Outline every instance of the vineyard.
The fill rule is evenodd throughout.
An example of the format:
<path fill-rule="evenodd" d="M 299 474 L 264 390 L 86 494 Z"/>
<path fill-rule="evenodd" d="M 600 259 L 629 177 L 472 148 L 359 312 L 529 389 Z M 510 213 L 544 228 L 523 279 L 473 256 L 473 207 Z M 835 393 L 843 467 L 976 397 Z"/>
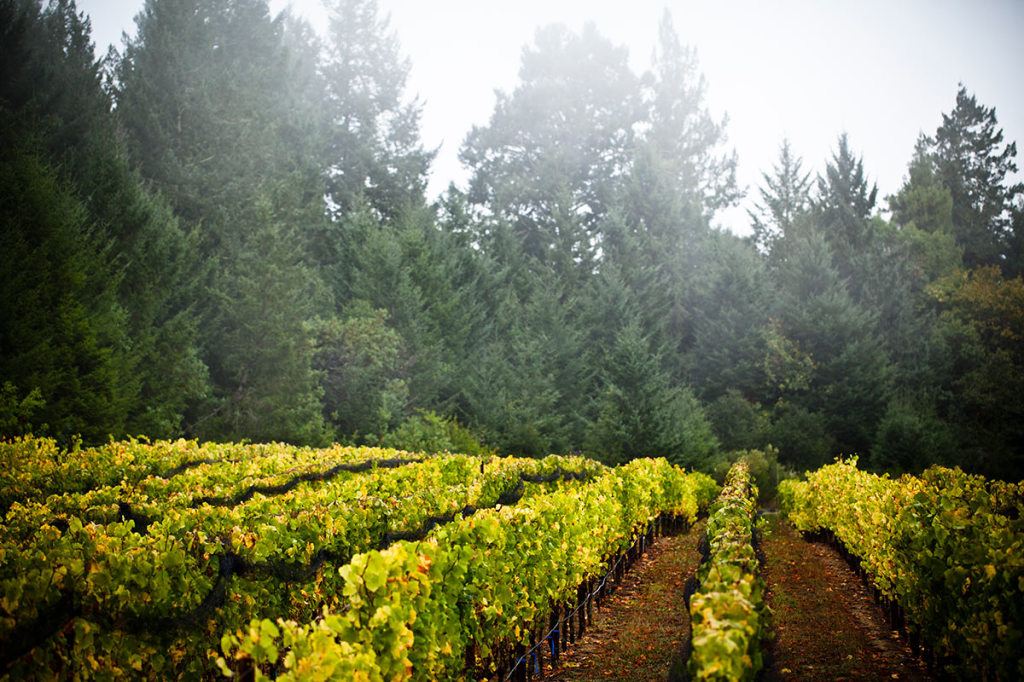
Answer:
<path fill-rule="evenodd" d="M 787 481 L 780 486 L 780 507 L 799 531 L 821 535 L 838 544 L 874 589 L 896 625 L 905 627 L 915 639 L 925 646 L 934 668 L 964 679 L 1024 680 L 1024 525 L 1024 490 L 1021 485 L 992 481 L 941 467 L 931 467 L 921 477 L 905 476 L 895 479 L 859 471 L 856 458 L 823 467 L 809 475 L 805 482 Z"/>
<path fill-rule="evenodd" d="M 613 586 L 660 534 L 683 530 L 707 515 L 699 549 L 703 558 L 685 591 L 691 624 L 684 666 L 687 679 L 753 679 L 771 646 L 772 618 L 766 597 L 757 486 L 743 460 L 730 469 L 721 488 L 709 477 L 646 458 L 613 469 L 580 456 L 514 457 L 414 454 L 390 449 L 124 441 L 92 449 L 63 450 L 50 440 L 26 438 L 0 444 L 0 674 L 5 679 L 223 679 L 452 679 L 525 680 L 555 669 L 567 646 L 586 634 Z M 960 677 L 1006 680 L 1023 678 L 1024 540 L 1021 487 L 938 468 L 896 480 L 864 473 L 850 459 L 780 485 L 780 510 L 799 532 L 837 545 L 872 587 L 896 628 L 905 628 L 938 670 Z"/>
<path fill-rule="evenodd" d="M 707 476 L 686 473 L 662 461 L 640 460 L 614 470 L 580 457 L 514 458 L 410 455 L 399 451 L 364 448 L 305 449 L 276 445 L 246 446 L 124 442 L 90 450 L 63 451 L 47 440 L 24 439 L 3 444 L 0 628 L 0 663 L 7 678 L 46 677 L 108 678 L 129 676 L 209 678 L 234 671 L 347 678 L 362 673 L 371 679 L 459 677 L 468 667 L 474 676 L 495 674 L 510 666 L 509 653 L 577 597 L 578 588 L 615 567 L 627 551 L 664 522 L 691 523 L 713 498 L 715 485 Z"/>
<path fill-rule="evenodd" d="M 753 547 L 757 492 L 752 482 L 748 466 L 741 462 L 729 469 L 724 487 L 709 518 L 705 535 L 707 551 L 706 561 L 697 570 L 698 588 L 689 603 L 692 617 L 691 651 L 688 670 L 695 679 L 747 679 L 762 667 L 761 643 L 767 633 L 766 622 L 767 613 L 763 596 L 764 582 L 758 575 L 758 560 Z"/>

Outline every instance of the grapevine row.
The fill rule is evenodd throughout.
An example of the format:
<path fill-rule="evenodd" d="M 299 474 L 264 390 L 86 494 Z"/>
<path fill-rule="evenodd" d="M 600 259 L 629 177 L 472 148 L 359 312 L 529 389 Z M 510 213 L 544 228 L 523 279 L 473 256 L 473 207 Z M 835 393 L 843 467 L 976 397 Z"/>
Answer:
<path fill-rule="evenodd" d="M 74 514 L 77 500 L 98 496 L 162 498 L 168 504 L 197 505 L 205 501 L 236 501 L 253 492 L 285 486 L 294 481 L 319 476 L 332 469 L 345 468 L 349 470 L 375 462 L 402 461 L 409 458 L 408 454 L 393 449 L 341 447 L 315 449 L 276 444 L 247 445 L 225 444 L 198 444 L 194 441 L 118 442 L 95 448 L 68 451 L 57 448 L 53 439 L 19 438 L 12 441 L 0 441 L 0 509 L 6 512 L 18 504 L 46 503 Z"/>
<path fill-rule="evenodd" d="M 761 643 L 767 632 L 768 610 L 764 598 L 764 581 L 757 575 L 758 563 L 753 544 L 758 492 L 752 481 L 748 465 L 742 460 L 730 467 L 722 492 L 712 508 L 706 527 L 706 556 L 696 575 L 699 586 L 690 599 L 691 630 L 690 653 L 687 669 L 692 679 L 731 680 L 752 680 L 763 665 Z"/>
<path fill-rule="evenodd" d="M 895 480 L 857 470 L 856 458 L 831 464 L 809 474 L 806 481 L 786 481 L 780 488 L 780 507 L 797 529 L 807 533 L 824 532 L 835 538 L 853 558 L 884 600 L 893 600 L 904 614 L 913 635 L 922 639 L 946 671 L 961 678 L 1024 680 L 1024 566 L 1024 521 L 1020 512 L 1024 503 L 1023 486 L 989 480 L 934 466 L 919 477 L 905 476 Z"/>
<path fill-rule="evenodd" d="M 504 497 L 522 495 L 522 481 L 551 479 L 556 471 L 596 471 L 600 465 L 573 458 L 483 460 L 449 455 L 387 471 L 299 486 L 277 497 L 256 496 L 234 507 L 154 505 L 153 515 L 162 514 L 141 536 L 130 521 L 86 522 L 72 515 L 63 529 L 45 521 L 53 516 L 44 506 L 34 510 L 41 523 L 27 542 L 17 535 L 26 519 L 10 517 L 0 536 L 0 596 L 0 656 L 14 678 L 29 670 L 93 669 L 95 675 L 119 675 L 134 667 L 159 675 L 171 672 L 200 676 L 213 664 L 205 658 L 206 642 L 187 629 L 210 632 L 258 617 L 309 617 L 322 607 L 338 604 L 337 574 L 323 564 L 345 564 L 353 554 L 386 544 L 390 534 L 414 531 L 421 535 L 425 526 L 477 507 L 491 507 Z"/>
<path fill-rule="evenodd" d="M 285 679 L 417 679 L 500 678 L 500 653 L 510 645 L 529 646 L 531 634 L 548 621 L 556 605 L 574 601 L 582 584 L 605 571 L 612 556 L 629 546 L 659 514 L 677 514 L 693 522 L 699 507 L 714 495 L 714 484 L 702 474 L 686 474 L 662 460 L 639 460 L 603 474 L 587 486 L 559 490 L 527 499 L 517 506 L 496 508 L 440 527 L 423 542 L 399 542 L 386 550 L 361 553 L 339 571 L 344 604 L 302 624 L 295 620 L 257 620 L 223 634 L 219 663 L 226 674 L 254 672 L 258 679 L 271 672 Z"/>

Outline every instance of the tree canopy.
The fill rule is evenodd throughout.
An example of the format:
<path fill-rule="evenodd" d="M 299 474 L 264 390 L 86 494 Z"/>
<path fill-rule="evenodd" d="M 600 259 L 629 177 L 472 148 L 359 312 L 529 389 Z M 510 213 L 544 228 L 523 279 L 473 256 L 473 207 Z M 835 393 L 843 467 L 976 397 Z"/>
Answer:
<path fill-rule="evenodd" d="M 6 436 L 32 432 L 72 443 L 133 435 L 326 443 L 466 442 L 512 453 L 584 452 L 613 463 L 647 455 L 709 470 L 726 449 L 772 446 L 789 467 L 813 467 L 855 452 L 879 471 L 910 471 L 937 462 L 1008 479 L 1022 478 L 1022 305 L 1024 187 L 1014 183 L 1016 144 L 1003 138 L 995 113 L 961 85 L 935 133 L 921 136 L 900 189 L 880 198 L 869 165 L 845 133 L 817 172 L 785 142 L 754 193 L 748 224 L 711 227 L 743 195 L 736 182 L 737 151 L 727 147 L 728 119 L 710 114 L 695 53 L 680 42 L 668 12 L 656 28 L 657 45 L 648 68 L 637 72 L 625 51 L 594 27 L 543 26 L 523 52 L 518 82 L 461 144 L 469 185 L 430 199 L 425 187 L 435 153 L 420 138 L 421 102 L 406 91 L 410 65 L 375 0 L 331 0 L 329 30 L 321 37 L 289 13 L 274 15 L 267 0 L 146 0 L 135 37 L 102 61 L 93 56 L 89 22 L 71 0 L 0 0 L 0 246 L 9 260 L 0 277 L 0 431 Z"/>

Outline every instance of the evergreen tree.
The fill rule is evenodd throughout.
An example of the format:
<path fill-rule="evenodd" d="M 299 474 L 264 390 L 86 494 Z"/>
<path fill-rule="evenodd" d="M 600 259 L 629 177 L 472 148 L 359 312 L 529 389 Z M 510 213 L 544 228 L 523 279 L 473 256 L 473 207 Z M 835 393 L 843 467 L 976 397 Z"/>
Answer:
<path fill-rule="evenodd" d="M 488 256 L 465 241 L 465 233 L 452 224 L 460 220 L 459 214 L 464 205 L 461 198 L 450 195 L 442 206 L 438 223 L 423 223 L 404 240 L 407 251 L 406 266 L 411 273 L 422 298 L 414 336 L 419 350 L 414 366 L 421 378 L 411 383 L 413 402 L 417 408 L 428 408 L 458 417 L 461 422 L 476 426 L 466 408 L 463 377 L 467 369 L 476 366 L 482 340 L 487 338 L 495 325 L 493 313 L 495 309 L 501 272 Z"/>
<path fill-rule="evenodd" d="M 627 229 L 610 231 L 605 236 L 606 260 L 615 262 L 631 281 L 641 318 L 656 340 L 656 345 L 675 351 L 666 356 L 667 369 L 676 380 L 684 380 L 683 356 L 695 341 L 695 323 L 699 313 L 693 309 L 705 264 L 713 260 L 718 244 L 709 226 L 717 210 L 733 205 L 741 195 L 735 181 L 736 155 L 723 153 L 726 120 L 715 122 L 704 103 L 705 82 L 698 72 L 694 51 L 682 46 L 666 10 L 659 25 L 659 38 L 651 71 L 642 76 L 642 132 L 636 144 L 629 175 L 623 180 L 617 208 Z"/>
<path fill-rule="evenodd" d="M 953 217 L 953 202 L 949 189 L 942 185 L 933 157 L 929 154 L 927 137 L 922 136 L 917 143 L 914 156 L 908 167 L 908 175 L 897 194 L 888 198 L 893 224 L 898 228 L 897 239 L 907 245 L 910 254 L 914 289 L 919 291 L 923 286 L 941 276 L 947 275 L 962 264 L 962 248 L 957 246 L 954 232 Z"/>
<path fill-rule="evenodd" d="M 779 295 L 774 312 L 786 337 L 792 340 L 810 359 L 814 368 L 805 391 L 784 395 L 784 399 L 809 412 L 820 412 L 824 417 L 828 433 L 835 442 L 835 450 L 829 454 L 868 453 L 877 426 L 891 395 L 892 367 L 877 325 L 877 314 L 857 304 L 848 292 L 835 266 L 832 250 L 821 233 L 805 229 L 786 239 L 792 241 L 787 250 L 788 257 L 777 273 Z"/>
<path fill-rule="evenodd" d="M 856 158 L 850 148 L 846 134 L 842 134 L 839 138 L 837 151 L 826 165 L 825 175 L 818 178 L 817 196 L 814 201 L 816 222 L 832 246 L 840 276 L 854 279 L 854 287 L 859 284 L 858 277 L 862 274 L 855 263 L 859 256 L 867 250 L 873 236 L 870 218 L 877 198 L 877 186 L 869 184 L 864 172 L 862 159 Z"/>
<path fill-rule="evenodd" d="M 524 51 L 518 88 L 510 95 L 501 93 L 487 127 L 474 127 L 465 140 L 460 157 L 473 171 L 468 198 L 511 226 L 523 249 L 538 264 L 545 267 L 555 261 L 564 276 L 572 278 L 571 270 L 590 271 L 596 256 L 596 222 L 604 215 L 614 194 L 615 179 L 625 172 L 630 160 L 634 126 L 638 119 L 638 83 L 628 66 L 626 52 L 600 36 L 590 23 L 579 36 L 558 25 L 538 30 L 535 45 Z"/>
<path fill-rule="evenodd" d="M 142 175 L 168 199 L 197 245 L 205 276 L 198 305 L 203 359 L 209 367 L 214 390 L 211 399 L 193 406 L 192 432 L 203 437 L 279 439 L 307 442 L 323 439 L 319 390 L 312 367 L 313 345 L 303 325 L 323 308 L 323 289 L 309 263 L 308 238 L 323 221 L 318 104 L 308 93 L 317 93 L 314 55 L 288 35 L 295 27 L 283 17 L 271 18 L 264 0 L 149 0 L 138 18 L 138 36 L 128 44 L 116 67 L 117 112 Z"/>
<path fill-rule="evenodd" d="M 40 170 L 33 178 L 56 184 L 40 191 L 64 197 L 54 201 L 80 204 L 80 219 L 71 222 L 79 227 L 86 261 L 91 253 L 104 260 L 105 283 L 79 293 L 112 291 L 121 310 L 116 321 L 99 313 L 109 326 L 101 335 L 117 345 L 106 350 L 121 363 L 113 405 L 119 412 L 114 422 L 83 422 L 93 439 L 130 432 L 166 437 L 180 433 L 185 404 L 205 391 L 205 369 L 195 353 L 195 332 L 188 307 L 192 294 L 188 258 L 190 245 L 164 203 L 143 189 L 124 156 L 110 112 L 111 102 L 101 86 L 101 69 L 89 38 L 89 23 L 70 0 L 55 1 L 42 10 L 35 0 L 24 0 L 0 5 L 5 33 L 3 47 L 6 73 L 0 94 L 5 111 L 5 129 L 12 139 L 25 138 L 32 141 L 12 154 L 11 161 L 23 154 L 36 157 Z M 12 329 L 22 323 L 12 316 Z M 90 309 L 87 299 L 79 302 Z M 84 269 L 96 273 L 93 265 Z"/>
<path fill-rule="evenodd" d="M 703 400 L 710 402 L 732 390 L 745 391 L 752 397 L 756 396 L 754 389 L 762 377 L 761 362 L 765 354 L 763 328 L 766 323 L 774 293 L 764 262 L 749 243 L 727 233 L 714 233 L 708 240 L 709 248 L 697 274 L 695 290 L 691 300 L 693 340 L 686 353 L 687 376 Z"/>
<path fill-rule="evenodd" d="M 398 442 L 450 421 L 428 411 L 454 415 L 506 452 L 537 455 L 586 449 L 611 463 L 658 455 L 688 466 L 704 466 L 720 447 L 776 445 L 788 463 L 813 468 L 842 453 L 869 453 L 872 466 L 894 472 L 917 469 L 937 459 L 995 476 L 1017 476 L 1021 449 L 1020 324 L 1024 186 L 1011 184 L 1016 145 L 1004 144 L 993 111 L 962 89 L 934 138 L 921 137 L 888 222 L 874 213 L 877 193 L 844 135 L 814 186 L 786 142 L 761 188 L 750 241 L 711 229 L 715 214 L 736 202 L 735 154 L 723 152 L 725 123 L 709 115 L 694 53 L 681 45 L 666 11 L 650 72 L 634 75 L 624 51 L 587 26 L 578 35 L 558 26 L 541 29 L 523 55 L 519 85 L 499 99 L 489 123 L 470 132 L 460 153 L 473 175 L 466 195 L 453 188 L 433 207 L 423 198 L 432 154 L 419 140 L 420 103 L 405 96 L 409 65 L 374 0 L 332 0 L 326 42 L 287 15 L 272 18 L 266 0 L 146 0 L 137 37 L 111 58 L 107 91 L 89 39 L 89 23 L 70 0 L 0 0 L 0 247 L 13 265 L 0 275 L 0 431 L 99 440 L 128 433 L 321 442 L 333 434 L 361 443 Z"/>
<path fill-rule="evenodd" d="M 609 464 L 620 464 L 640 457 L 665 457 L 675 464 L 691 467 L 706 467 L 718 448 L 718 443 L 699 403 L 689 388 L 672 384 L 669 378 L 661 369 L 659 355 L 652 354 L 639 326 L 631 323 L 620 332 L 611 358 L 605 370 L 600 412 L 588 436 L 588 450 Z"/>
<path fill-rule="evenodd" d="M 419 131 L 421 106 L 417 101 L 407 102 L 403 100 L 410 64 L 400 57 L 398 41 L 385 20 L 379 19 L 376 0 L 333 0 L 327 5 L 330 13 L 328 42 L 321 68 L 326 84 L 326 108 L 330 123 L 328 152 L 330 161 L 326 192 L 337 213 L 342 215 L 367 205 L 383 220 L 393 221 L 403 212 L 423 207 L 428 170 L 435 153 L 423 149 Z"/>
<path fill-rule="evenodd" d="M 623 189 L 619 199 L 601 225 L 603 257 L 602 271 L 613 267 L 630 291 L 635 308 L 634 313 L 646 329 L 656 336 L 661 346 L 681 348 L 689 334 L 689 315 L 688 304 L 693 284 L 693 274 L 703 257 L 702 244 L 708 233 L 707 225 L 698 213 L 698 204 L 684 200 L 661 158 L 648 147 L 640 147 L 631 174 L 623 180 Z"/>
<path fill-rule="evenodd" d="M 337 264 L 326 270 L 333 284 L 337 316 L 346 321 L 366 317 L 366 310 L 382 310 L 387 312 L 387 322 L 381 324 L 401 339 L 403 369 L 401 373 L 407 383 L 408 398 L 393 412 L 396 419 L 407 416 L 413 408 L 433 409 L 438 383 L 440 344 L 429 310 L 430 305 L 444 305 L 441 301 L 427 300 L 419 284 L 420 278 L 429 275 L 417 271 L 413 263 L 420 257 L 433 270 L 440 266 L 431 259 L 440 256 L 427 241 L 429 231 L 435 229 L 402 218 L 394 222 L 381 222 L 371 207 L 365 206 L 333 221 L 342 255 Z M 373 346 L 361 352 L 372 354 L 378 352 Z M 365 396 L 370 403 L 378 399 L 376 395 Z M 341 413 L 342 421 L 350 419 Z"/>
<path fill-rule="evenodd" d="M 512 329 L 497 338 L 489 352 L 494 361 L 536 353 L 529 372 L 538 371 L 537 396 L 488 400 L 474 390 L 479 409 L 493 415 L 508 413 L 508 405 L 533 405 L 528 412 L 551 424 L 530 436 L 542 444 L 581 443 L 574 435 L 559 441 L 543 434 L 580 434 L 578 424 L 596 421 L 600 405 L 572 398 L 600 388 L 600 377 L 584 369 L 603 365 L 613 353 L 617 331 L 635 319 L 650 337 L 652 346 L 665 349 L 662 371 L 675 382 L 685 377 L 683 354 L 694 342 L 693 293 L 700 288 L 701 263 L 713 257 L 714 243 L 708 224 L 715 211 L 736 201 L 735 156 L 720 154 L 724 124 L 712 120 L 703 103 L 703 87 L 692 52 L 682 48 L 666 14 L 652 72 L 638 78 L 629 69 L 624 51 L 611 45 L 589 25 L 577 36 L 558 26 L 539 30 L 535 44 L 524 53 L 520 84 L 511 95 L 501 95 L 488 126 L 474 129 L 464 144 L 461 157 L 474 173 L 468 196 L 474 219 L 467 238 L 509 275 L 498 280 L 508 293 L 494 317 L 536 321 L 537 328 Z M 575 356 L 559 354 L 555 363 L 540 340 L 566 336 L 565 348 L 581 348 Z M 574 358 L 583 371 L 563 373 L 565 380 L 550 386 L 550 378 L 572 363 L 563 358 Z M 543 316 L 524 315 L 522 309 L 542 300 Z M 572 406 L 567 419 L 555 419 L 553 408 Z M 512 382 L 527 370 L 517 369 Z"/>
<path fill-rule="evenodd" d="M 762 253 L 771 254 L 775 241 L 793 229 L 795 221 L 811 209 L 811 191 L 812 185 L 809 172 L 802 171 L 802 159 L 793 155 L 788 140 L 784 140 L 780 148 L 779 159 L 773 166 L 772 173 L 762 172 L 763 185 L 759 189 L 761 200 L 756 206 L 754 211 L 749 211 L 753 230 L 753 242 Z"/>
<path fill-rule="evenodd" d="M 54 436 L 67 443 L 75 434 L 92 443 L 111 435 L 124 435 L 125 413 L 136 396 L 123 385 L 130 379 L 124 311 L 117 303 L 114 273 L 103 236 L 90 222 L 86 208 L 59 179 L 57 172 L 42 159 L 42 154 L 14 132 L 9 114 L 3 111 L 0 174 L 0 247 L 13 266 L 4 268 L 0 283 L 0 316 L 5 321 L 0 331 L 0 368 L 5 393 L 14 395 L 16 404 L 35 396 L 36 407 L 15 421 L 16 414 L 0 414 L 8 427 Z"/>
<path fill-rule="evenodd" d="M 1003 146 L 1003 131 L 998 129 L 995 108 L 985 108 L 962 84 L 958 90 L 955 109 L 949 114 L 943 114 L 943 122 L 929 142 L 936 169 L 943 185 L 949 190 L 953 204 L 953 225 L 958 244 L 964 249 L 964 264 L 971 267 L 981 264 L 1002 264 L 1002 256 L 1012 220 L 1011 214 L 1017 197 L 1024 193 L 1024 183 L 1008 184 L 1008 177 L 1017 171 L 1015 141 Z"/>
<path fill-rule="evenodd" d="M 580 448 L 585 427 L 585 411 L 589 405 L 588 380 L 591 374 L 588 363 L 590 358 L 579 323 L 580 301 L 575 296 L 566 300 L 554 273 L 523 275 L 523 270 L 502 269 L 506 284 L 497 288 L 504 293 L 496 302 L 492 315 L 493 324 L 487 336 L 478 340 L 484 349 L 473 365 L 466 367 L 466 400 L 475 418 L 501 450 L 540 457 L 552 452 L 566 452 Z M 528 288 L 514 279 L 527 279 L 532 286 Z"/>
<path fill-rule="evenodd" d="M 674 28 L 670 12 L 666 8 L 660 22 L 652 72 L 645 76 L 648 130 L 644 136 L 644 143 L 664 161 L 677 191 L 686 203 L 692 203 L 708 222 L 717 210 L 734 205 L 743 196 L 736 184 L 736 153 L 718 155 L 718 149 L 726 140 L 725 129 L 728 118 L 715 122 L 704 105 L 705 80 L 699 73 L 695 50 L 682 46 Z"/>
<path fill-rule="evenodd" d="M 874 315 L 875 325 L 874 332 L 884 345 L 886 355 L 893 364 L 895 386 L 916 394 L 930 375 L 935 351 L 932 342 L 932 317 L 920 313 L 918 299 L 914 297 L 915 270 L 910 251 L 914 234 L 898 235 L 881 217 L 871 216 L 876 196 L 876 188 L 868 185 L 861 160 L 854 158 L 843 135 L 838 151 L 826 166 L 826 179 L 819 180 L 819 194 L 815 200 L 816 219 L 832 245 L 835 266 L 849 295 L 856 304 Z M 949 242 L 938 237 L 922 241 L 933 253 Z"/>
<path fill-rule="evenodd" d="M 409 63 L 401 58 L 398 41 L 385 20 L 380 20 L 375 0 L 337 0 L 329 4 L 330 30 L 320 69 L 324 77 L 327 136 L 326 193 L 330 214 L 315 247 L 320 271 L 334 298 L 334 325 L 360 324 L 369 310 L 386 311 L 386 321 L 379 321 L 380 335 L 349 336 L 349 344 L 363 340 L 371 345 L 360 350 L 350 347 L 341 355 L 351 358 L 378 356 L 377 341 L 393 334 L 401 351 L 395 358 L 400 365 L 387 371 L 401 391 L 391 391 L 387 382 L 377 382 L 365 397 L 368 404 L 388 403 L 388 419 L 368 419 L 366 411 L 356 409 L 351 415 L 331 407 L 358 390 L 331 381 L 326 387 L 326 411 L 342 431 L 379 434 L 415 410 L 436 409 L 444 404 L 457 410 L 459 388 L 450 384 L 458 362 L 448 350 L 447 342 L 466 333 L 464 328 L 451 326 L 453 309 L 467 302 L 470 295 L 451 284 L 465 276 L 467 246 L 452 240 L 436 225 L 434 212 L 424 201 L 428 167 L 435 152 L 424 150 L 419 135 L 420 102 L 404 99 Z M 472 320 L 478 307 L 469 303 L 464 321 Z M 317 353 L 337 354 L 340 350 L 329 345 Z"/>

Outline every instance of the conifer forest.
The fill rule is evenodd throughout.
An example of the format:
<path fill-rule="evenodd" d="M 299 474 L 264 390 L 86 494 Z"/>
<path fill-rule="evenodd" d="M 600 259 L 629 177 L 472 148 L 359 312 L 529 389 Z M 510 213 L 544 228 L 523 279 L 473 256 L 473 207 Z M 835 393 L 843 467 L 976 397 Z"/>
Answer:
<path fill-rule="evenodd" d="M 100 62 L 93 57 L 88 18 L 67 1 L 6 0 L 2 5 L 3 241 L 0 425 L 5 436 L 31 433 L 94 444 L 129 435 L 265 442 L 381 444 L 432 419 L 455 420 L 501 452 L 528 455 L 583 451 L 612 464 L 643 456 L 667 456 L 680 465 L 700 466 L 724 451 L 772 444 L 782 462 L 801 470 L 856 452 L 876 471 L 914 472 L 936 462 L 991 476 L 1020 479 L 1024 449 L 1024 317 L 1022 187 L 1011 182 L 1017 145 L 1003 139 L 994 108 L 961 86 L 935 132 L 921 136 L 898 193 L 879 197 L 853 144 L 841 134 L 818 175 L 780 139 L 778 161 L 763 174 L 748 238 L 708 227 L 713 215 L 738 200 L 734 156 L 720 144 L 725 129 L 704 107 L 698 66 L 665 17 L 651 69 L 641 74 L 595 29 L 542 28 L 523 54 L 519 83 L 462 142 L 461 160 L 472 173 L 468 189 L 424 198 L 432 154 L 418 138 L 419 105 L 403 92 L 409 65 L 372 0 L 336 2 L 325 40 L 288 15 L 273 17 L 262 0 L 146 3 L 135 39 Z"/>

